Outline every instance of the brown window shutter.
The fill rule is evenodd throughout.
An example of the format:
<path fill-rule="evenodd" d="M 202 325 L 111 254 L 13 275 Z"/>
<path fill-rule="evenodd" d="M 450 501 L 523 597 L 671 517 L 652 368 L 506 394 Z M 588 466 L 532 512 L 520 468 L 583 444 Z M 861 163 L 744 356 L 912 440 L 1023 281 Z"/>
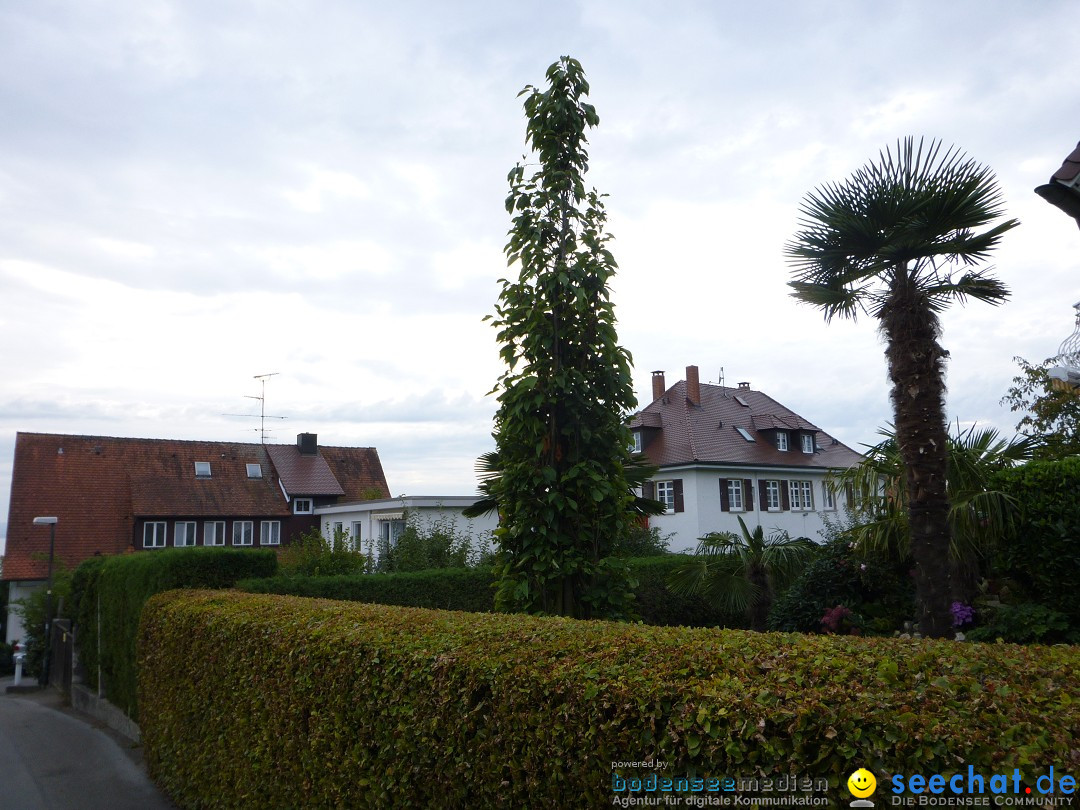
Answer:
<path fill-rule="evenodd" d="M 747 511 L 752 511 L 753 507 L 753 481 L 750 479 L 743 479 L 743 497 L 744 509 Z"/>
<path fill-rule="evenodd" d="M 764 512 L 768 510 L 767 491 L 767 481 L 759 481 L 759 500 L 760 510 Z"/>
<path fill-rule="evenodd" d="M 781 505 L 782 510 L 789 511 L 791 507 L 790 504 L 789 492 L 790 482 L 786 481 L 780 481 Z"/>
<path fill-rule="evenodd" d="M 642 497 L 652 500 L 655 500 L 655 483 L 651 481 L 645 481 L 642 486 Z"/>
<path fill-rule="evenodd" d="M 673 479 L 674 506 L 674 510 L 676 513 L 684 511 L 683 488 L 683 484 L 682 479 Z"/>
<path fill-rule="evenodd" d="M 722 511 L 729 511 L 730 509 L 728 486 L 729 483 L 728 479 L 722 478 L 719 480 L 719 484 L 721 507 Z"/>

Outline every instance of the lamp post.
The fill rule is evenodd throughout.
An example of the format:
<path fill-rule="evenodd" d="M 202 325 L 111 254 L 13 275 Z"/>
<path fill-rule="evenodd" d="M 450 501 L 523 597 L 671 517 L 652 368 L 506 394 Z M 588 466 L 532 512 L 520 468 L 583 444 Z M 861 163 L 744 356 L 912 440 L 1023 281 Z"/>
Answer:
<path fill-rule="evenodd" d="M 45 647 L 42 668 L 39 677 L 39 685 L 43 687 L 47 685 L 48 681 L 51 646 L 51 626 L 53 571 L 55 543 L 55 532 L 58 518 L 54 516 L 36 517 L 32 520 L 34 525 L 48 525 L 50 529 L 50 545 L 48 567 L 45 617 L 44 628 Z"/>

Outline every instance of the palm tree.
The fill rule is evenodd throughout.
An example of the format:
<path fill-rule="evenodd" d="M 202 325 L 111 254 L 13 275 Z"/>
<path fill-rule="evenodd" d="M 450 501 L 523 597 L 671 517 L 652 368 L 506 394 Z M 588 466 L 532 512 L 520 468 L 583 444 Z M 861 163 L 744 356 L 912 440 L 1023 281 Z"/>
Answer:
<path fill-rule="evenodd" d="M 837 316 L 855 318 L 861 310 L 877 318 L 885 341 L 898 448 L 905 468 L 911 543 L 921 627 L 925 636 L 944 637 L 951 631 L 949 557 L 948 447 L 944 401 L 944 368 L 948 354 L 939 343 L 939 314 L 952 302 L 970 298 L 1000 305 L 1008 296 L 1007 287 L 978 268 L 1017 220 L 991 224 L 1003 214 L 1003 200 L 993 173 L 954 148 L 907 138 L 840 184 L 829 183 L 809 193 L 800 206 L 800 228 L 785 249 L 794 270 L 793 297 L 822 309 L 827 322 Z"/>
<path fill-rule="evenodd" d="M 724 610 L 732 613 L 747 612 L 751 629 L 762 631 L 766 630 L 766 621 L 776 590 L 785 585 L 805 564 L 817 546 L 806 537 L 793 538 L 786 532 L 780 530 L 766 537 L 760 524 L 751 533 L 740 515 L 741 535 L 730 532 L 712 532 L 700 538 L 694 557 L 673 572 L 668 585 L 677 593 L 702 595 Z"/>
<path fill-rule="evenodd" d="M 1038 443 L 1027 436 L 1005 441 L 996 429 L 972 426 L 962 431 L 957 423 L 955 432 L 948 435 L 948 467 L 946 487 L 949 499 L 950 557 L 953 574 L 951 598 L 967 602 L 977 580 L 979 560 L 985 558 L 1006 534 L 1015 518 L 1018 506 L 1008 494 L 993 487 L 993 477 L 996 472 L 1031 460 Z M 855 507 L 854 522 L 847 530 L 861 549 L 903 560 L 910 556 L 910 532 L 906 473 L 892 425 L 878 431 L 884 440 L 866 449 L 864 462 L 832 477 L 833 486 L 850 488 Z"/>

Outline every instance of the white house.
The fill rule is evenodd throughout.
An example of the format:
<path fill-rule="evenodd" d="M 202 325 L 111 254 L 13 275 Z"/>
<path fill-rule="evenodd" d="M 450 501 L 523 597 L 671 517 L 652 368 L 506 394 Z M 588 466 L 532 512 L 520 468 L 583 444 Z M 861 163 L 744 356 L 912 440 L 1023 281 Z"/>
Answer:
<path fill-rule="evenodd" d="M 394 544 L 405 528 L 407 517 L 417 521 L 418 530 L 429 531 L 436 527 L 451 528 L 456 535 L 470 538 L 474 550 L 483 551 L 493 549 L 492 535 L 498 524 L 498 517 L 494 512 L 475 518 L 465 518 L 461 511 L 476 502 L 478 495 L 466 496 L 402 496 L 397 498 L 357 501 L 314 508 L 324 535 L 331 538 L 337 529 L 350 535 L 354 548 L 365 551 L 372 547 L 377 552 L 381 544 Z"/>
<path fill-rule="evenodd" d="M 643 493 L 667 504 L 667 513 L 649 519 L 664 535 L 672 534 L 671 551 L 692 550 L 701 536 L 712 531 L 739 531 L 737 516 L 741 516 L 751 530 L 759 524 L 768 532 L 778 529 L 820 541 L 825 517 L 844 507 L 848 495 L 827 485 L 826 476 L 832 470 L 846 469 L 862 461 L 861 456 L 797 414 L 743 382 L 735 388 L 700 383 L 697 366 L 687 366 L 685 379 L 666 389 L 663 371 L 653 371 L 653 401 L 631 419 L 635 448 L 660 469 Z"/>

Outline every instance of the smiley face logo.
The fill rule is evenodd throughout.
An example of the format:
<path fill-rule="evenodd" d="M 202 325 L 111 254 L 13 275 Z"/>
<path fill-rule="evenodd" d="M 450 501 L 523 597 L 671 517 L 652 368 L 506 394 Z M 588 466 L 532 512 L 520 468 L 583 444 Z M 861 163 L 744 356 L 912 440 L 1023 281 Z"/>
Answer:
<path fill-rule="evenodd" d="M 852 795 L 858 798 L 865 798 L 873 794 L 876 788 L 876 778 L 872 773 L 864 768 L 860 768 L 849 776 L 847 783 L 848 788 Z"/>

